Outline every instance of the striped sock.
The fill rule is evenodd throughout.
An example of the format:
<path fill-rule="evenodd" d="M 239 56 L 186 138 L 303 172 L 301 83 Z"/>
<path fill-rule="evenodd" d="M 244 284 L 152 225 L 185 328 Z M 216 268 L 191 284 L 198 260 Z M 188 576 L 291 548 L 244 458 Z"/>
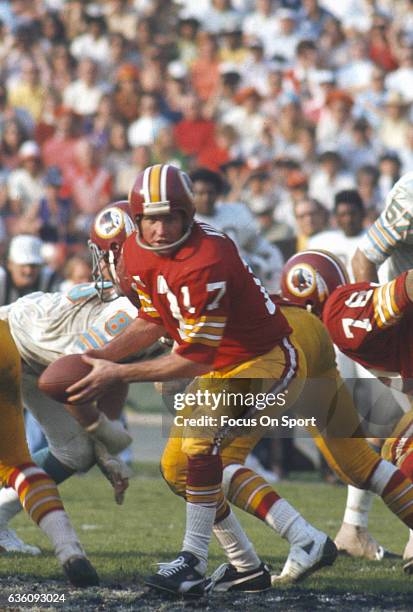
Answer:
<path fill-rule="evenodd" d="M 264 479 L 248 468 L 240 464 L 236 465 L 229 465 L 224 470 L 224 491 L 229 501 L 241 509 L 257 517 L 263 521 L 267 522 L 267 516 L 269 511 L 275 503 L 281 499 L 280 497 Z"/>
<path fill-rule="evenodd" d="M 222 463 L 219 455 L 198 455 L 188 457 L 188 471 L 186 491 L 187 511 L 186 530 L 182 549 L 194 553 L 200 560 L 200 566 L 196 568 L 202 573 L 206 571 L 208 555 L 208 548 L 211 537 L 217 506 L 221 492 L 222 470 Z"/>
<path fill-rule="evenodd" d="M 222 489 L 221 488 L 219 495 L 216 508 L 215 524 L 219 523 L 227 517 L 231 513 L 231 509 L 225 497 Z"/>
<path fill-rule="evenodd" d="M 248 468 L 238 464 L 225 467 L 223 482 L 225 491 L 229 501 L 241 509 L 255 516 L 264 522 L 292 545 L 297 544 L 302 546 L 313 538 L 316 532 L 315 528 L 304 520 L 298 511 L 285 500 L 280 497 L 264 479 Z"/>
<path fill-rule="evenodd" d="M 379 494 L 390 510 L 400 518 L 409 528 L 413 528 L 413 483 L 410 479 L 406 478 L 404 474 L 394 466 L 383 460 L 379 462 L 370 479 L 370 489 Z"/>
<path fill-rule="evenodd" d="M 56 485 L 44 471 L 32 462 L 11 468 L 6 481 L 7 486 L 13 487 L 19 495 L 21 504 L 30 517 L 48 537 L 52 543 L 57 557 L 62 564 L 73 555 L 85 555 L 76 534 L 65 511 Z"/>
<path fill-rule="evenodd" d="M 63 510 L 63 505 L 55 483 L 47 475 L 44 471 L 33 463 L 28 463 L 17 466 L 14 466 L 10 471 L 7 478 L 7 485 L 13 487 L 18 494 L 21 504 L 32 520 L 37 524 L 48 514 L 57 510 Z"/>

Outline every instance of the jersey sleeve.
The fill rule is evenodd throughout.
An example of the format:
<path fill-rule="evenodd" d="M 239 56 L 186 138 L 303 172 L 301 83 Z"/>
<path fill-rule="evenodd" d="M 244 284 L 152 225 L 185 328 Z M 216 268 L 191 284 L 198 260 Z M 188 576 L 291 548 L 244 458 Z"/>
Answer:
<path fill-rule="evenodd" d="M 405 241 L 409 233 L 413 232 L 413 180 L 401 179 L 393 188 L 389 193 L 384 211 L 381 214 L 371 227 L 363 238 L 360 244 L 360 249 L 371 262 L 380 265 L 388 258 L 396 247 Z"/>
<path fill-rule="evenodd" d="M 186 279 L 186 283 L 179 295 L 178 302 L 178 308 L 181 314 L 179 332 L 181 340 L 175 352 L 185 358 L 200 363 L 212 363 L 223 336 L 228 316 L 230 288 L 224 267 L 216 265 L 212 265 L 192 274 Z"/>
<path fill-rule="evenodd" d="M 367 283 L 357 283 L 336 289 L 330 297 L 323 312 L 323 321 L 327 327 L 334 343 L 344 352 L 354 352 L 359 350 L 366 340 L 371 338 L 376 334 L 398 323 L 407 308 L 412 306 L 405 287 L 406 272 L 390 282 L 380 286 Z"/>

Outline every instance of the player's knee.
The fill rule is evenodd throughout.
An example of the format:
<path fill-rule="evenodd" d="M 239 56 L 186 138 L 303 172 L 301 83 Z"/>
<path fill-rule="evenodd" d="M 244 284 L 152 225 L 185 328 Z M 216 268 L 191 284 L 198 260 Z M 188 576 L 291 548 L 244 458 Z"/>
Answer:
<path fill-rule="evenodd" d="M 192 457 L 202 455 L 208 455 L 212 453 L 213 443 L 207 438 L 197 437 L 199 438 L 183 437 L 181 449 L 184 454 L 188 457 Z"/>
<path fill-rule="evenodd" d="M 176 461 L 172 461 L 165 453 L 161 458 L 160 467 L 161 475 L 172 491 L 177 495 L 185 497 L 186 485 L 186 466 Z"/>
<path fill-rule="evenodd" d="M 96 463 L 96 459 L 92 441 L 87 436 L 78 436 L 67 442 L 65 446 L 51 449 L 54 456 L 63 464 L 73 470 L 79 472 L 86 472 Z"/>

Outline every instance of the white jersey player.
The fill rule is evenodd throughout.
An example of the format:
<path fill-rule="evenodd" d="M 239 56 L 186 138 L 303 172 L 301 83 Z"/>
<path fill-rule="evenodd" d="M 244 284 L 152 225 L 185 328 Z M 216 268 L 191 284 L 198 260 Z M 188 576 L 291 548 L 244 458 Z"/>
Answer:
<path fill-rule="evenodd" d="M 404 271 L 413 268 L 413 171 L 402 176 L 389 193 L 386 199 L 384 210 L 359 244 L 359 250 L 356 254 L 353 264 L 357 281 L 368 280 L 374 281 L 378 279 L 373 268 L 379 268 L 379 278 L 382 283 L 393 279 Z"/>
<path fill-rule="evenodd" d="M 0 308 L 0 318 L 7 320 L 12 335 L 22 358 L 22 394 L 25 407 L 31 411 L 43 428 L 49 445 L 47 449 L 37 452 L 34 458 L 58 484 L 78 471 L 86 471 L 98 460 L 99 465 L 114 485 L 117 501 L 121 501 L 125 485 L 123 467 L 107 454 L 106 449 L 115 454 L 130 444 L 131 438 L 121 423 L 107 419 L 103 413 L 99 413 L 98 420 L 86 429 L 59 403 L 42 393 L 37 386 L 37 380 L 44 368 L 61 356 L 84 351 L 104 345 L 123 330 L 137 315 L 137 308 L 125 297 L 118 297 L 111 283 L 105 283 L 99 279 L 98 288 L 92 283 L 77 285 L 66 294 L 37 292 L 23 297 L 10 305 Z M 21 509 L 18 498 L 11 489 L 2 489 L 0 493 L 0 544 L 5 550 L 36 553 L 39 549 L 27 546 L 7 527 L 7 522 Z M 111 216 L 106 209 L 100 214 L 106 224 L 102 232 L 108 230 L 110 237 L 111 256 L 115 251 L 116 241 L 113 235 L 113 224 L 123 233 L 125 225 L 119 215 L 123 215 L 122 209 L 115 208 L 112 216 L 115 223 L 107 223 Z M 112 412 L 121 409 L 125 395 L 109 399 Z M 106 252 L 100 251 L 107 259 L 108 264 L 117 262 Z M 122 482 L 113 482 L 114 475 L 119 477 Z M 120 236 L 117 247 L 122 244 L 124 236 Z M 104 397 L 101 406 L 105 405 Z"/>

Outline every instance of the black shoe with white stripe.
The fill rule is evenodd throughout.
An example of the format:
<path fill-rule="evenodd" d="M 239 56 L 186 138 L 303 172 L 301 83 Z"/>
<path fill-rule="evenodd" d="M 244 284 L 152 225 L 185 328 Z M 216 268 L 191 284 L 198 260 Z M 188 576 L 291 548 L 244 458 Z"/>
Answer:
<path fill-rule="evenodd" d="M 205 589 L 207 593 L 216 592 L 236 591 L 243 592 L 257 592 L 264 591 L 271 588 L 271 577 L 269 568 L 263 563 L 256 569 L 245 571 L 239 571 L 232 565 L 227 563 L 220 565 L 209 578 Z"/>
<path fill-rule="evenodd" d="M 155 589 L 173 594 L 191 597 L 202 597 L 205 593 L 206 578 L 196 569 L 199 563 L 199 559 L 193 554 L 187 551 L 182 551 L 174 561 L 167 563 L 159 563 L 159 569 L 157 573 L 145 579 L 145 584 Z"/>

